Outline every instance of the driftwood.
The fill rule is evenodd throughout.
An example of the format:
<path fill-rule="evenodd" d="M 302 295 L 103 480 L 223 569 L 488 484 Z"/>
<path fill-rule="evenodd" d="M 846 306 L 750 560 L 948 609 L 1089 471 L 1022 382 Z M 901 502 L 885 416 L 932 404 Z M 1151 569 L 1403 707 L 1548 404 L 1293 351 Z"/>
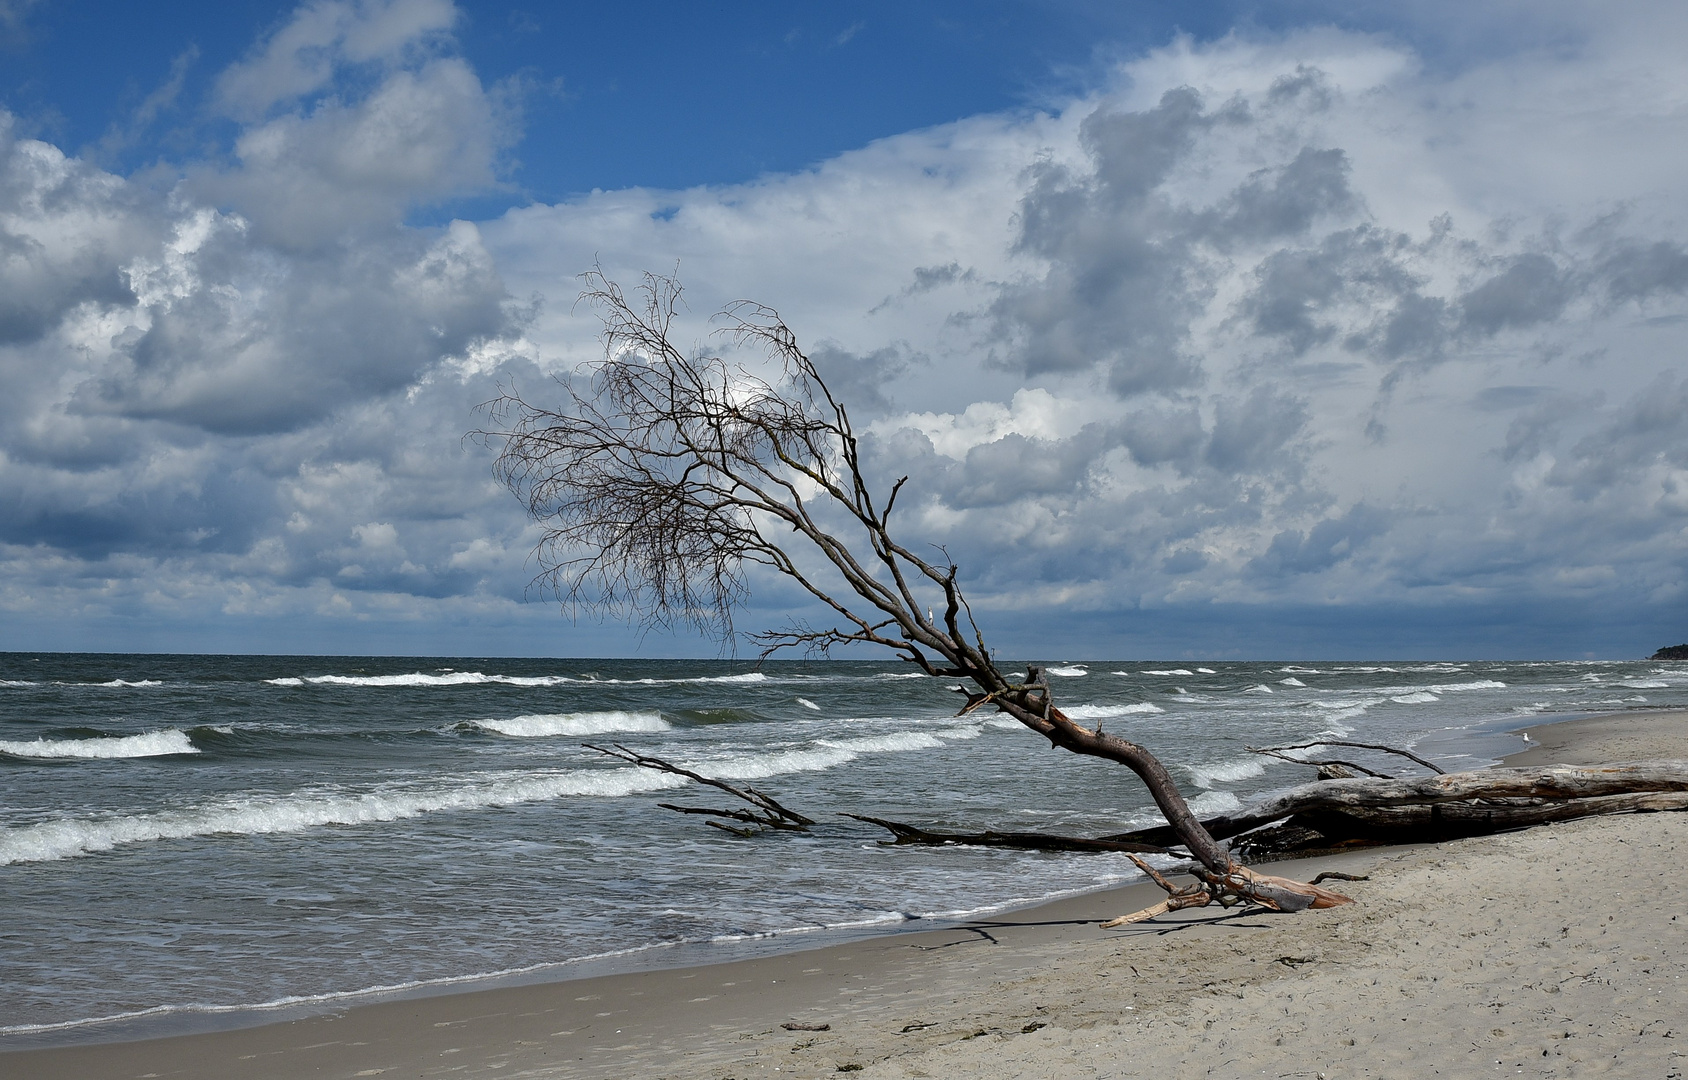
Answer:
<path fill-rule="evenodd" d="M 960 584 L 960 568 L 942 547 L 908 546 L 890 524 L 906 476 L 877 491 L 847 408 L 831 391 L 794 333 L 773 310 L 746 300 L 721 311 L 720 333 L 736 347 L 763 353 L 754 370 L 717 352 L 687 352 L 674 336 L 683 290 L 674 278 L 647 275 L 631 297 L 599 270 L 593 270 L 581 299 L 600 313 L 605 357 L 564 380 L 558 408 L 531 404 L 512 388 L 486 406 L 495 426 L 474 436 L 502 446 L 493 471 L 541 525 L 536 586 L 554 593 L 567 608 L 635 613 L 647 628 L 688 625 L 728 643 L 754 574 L 771 570 L 805 593 L 828 622 L 815 625 L 800 621 L 748 635 L 768 655 L 788 647 L 825 655 L 832 647 L 877 646 L 930 675 L 972 684 L 964 711 L 990 706 L 1068 751 L 1121 764 L 1136 774 L 1191 855 L 1212 873 L 1247 890 L 1229 850 L 1204 831 L 1164 765 L 1145 746 L 1079 723 L 1055 706 L 1047 678 L 1034 666 L 1022 680 L 998 667 Z M 706 807 L 691 807 L 732 832 L 791 827 L 791 819 L 752 799 L 755 810 L 722 814 Z"/>
<path fill-rule="evenodd" d="M 633 298 L 595 269 L 581 298 L 603 317 L 604 359 L 562 382 L 563 400 L 555 410 L 528 403 L 512 388 L 487 405 L 496 427 L 477 436 L 503 445 L 494 470 L 542 527 L 536 585 L 553 591 L 567 608 L 636 613 L 646 628 L 688 625 L 728 643 L 754 575 L 772 571 L 803 592 L 828 622 L 798 622 L 748 635 L 768 654 L 792 647 L 824 655 L 831 647 L 877 646 L 930 676 L 961 680 L 965 713 L 989 706 L 1067 751 L 1124 765 L 1140 779 L 1169 826 L 1154 838 L 1138 834 L 1100 838 L 1122 845 L 1181 846 L 1195 859 L 1198 885 L 1176 893 L 1180 903 L 1242 903 L 1287 911 L 1348 901 L 1315 885 L 1261 877 L 1241 866 L 1225 839 L 1289 816 L 1343 815 L 1342 823 L 1412 818 L 1406 807 L 1428 808 L 1437 823 L 1466 811 L 1449 808 L 1482 799 L 1481 811 L 1462 827 L 1497 828 L 1539 809 L 1496 800 L 1573 800 L 1674 792 L 1625 774 L 1605 788 L 1564 773 L 1573 790 L 1510 782 L 1502 771 L 1468 783 L 1457 774 L 1424 780 L 1332 779 L 1264 803 L 1210 831 L 1193 813 L 1166 767 L 1143 745 L 1079 722 L 1058 708 L 1043 669 L 1029 666 L 1023 679 L 999 667 L 960 585 L 960 568 L 942 547 L 907 546 L 892 529 L 893 510 L 908 476 L 876 492 L 849 414 L 776 311 L 747 301 L 728 306 L 720 330 L 737 348 L 757 350 L 770 362 L 751 369 L 722 354 L 685 351 L 674 338 L 682 291 L 675 279 L 646 275 Z M 612 756 L 714 786 L 751 808 L 666 806 L 741 836 L 769 829 L 802 831 L 814 823 L 753 788 L 740 789 L 617 746 Z M 1657 798 L 1620 804 L 1633 809 L 1662 805 Z M 1373 770 L 1333 762 L 1326 769 Z"/>
<path fill-rule="evenodd" d="M 755 811 L 687 807 L 666 803 L 658 803 L 662 807 L 682 814 L 720 817 L 743 822 L 752 827 L 742 829 L 711 820 L 704 824 L 741 836 L 749 836 L 768 828 L 791 831 L 804 831 L 815 824 L 814 820 L 787 808 L 772 797 L 753 788 L 740 788 L 653 756 L 641 754 L 617 743 L 607 748 L 591 744 L 582 744 L 587 748 L 641 767 L 681 776 L 722 791 L 755 807 Z"/>
<path fill-rule="evenodd" d="M 1394 778 L 1353 762 L 1342 760 L 1317 760 L 1292 756 L 1287 751 L 1305 750 L 1329 746 L 1339 746 L 1377 751 L 1406 758 L 1426 768 L 1437 775 L 1446 771 L 1434 763 L 1408 750 L 1385 745 L 1341 740 L 1322 740 L 1317 742 L 1263 748 L 1247 747 L 1248 752 L 1269 756 L 1292 763 L 1312 765 L 1321 767 L 1321 778 L 1339 778 L 1341 773 L 1327 775 L 1324 770 L 1330 768 L 1339 768 L 1382 779 Z"/>
<path fill-rule="evenodd" d="M 1600 814 L 1688 808 L 1688 761 L 1669 760 L 1605 765 L 1483 769 L 1410 779 L 1351 778 L 1314 781 L 1273 794 L 1236 813 L 1208 818 L 1201 823 L 1209 834 L 1222 841 L 1289 818 L 1319 829 L 1318 821 L 1331 824 L 1340 836 L 1384 834 L 1397 841 L 1416 831 L 1432 836 L 1470 835 Z M 1105 837 L 1122 843 L 1176 844 L 1176 833 L 1164 826 Z"/>
<path fill-rule="evenodd" d="M 1142 910 L 1101 923 L 1100 928 L 1107 929 L 1138 923 L 1172 911 L 1218 903 L 1226 908 L 1242 902 L 1273 910 L 1289 912 L 1334 907 L 1353 902 L 1350 898 L 1319 886 L 1317 882 L 1327 877 L 1341 877 L 1347 880 L 1364 880 L 1350 875 L 1324 874 L 1309 883 L 1258 873 L 1236 864 L 1229 874 L 1216 874 L 1198 863 L 1181 868 L 1180 872 L 1190 874 L 1198 879 L 1190 886 L 1175 887 L 1158 871 L 1136 855 L 1127 855 L 1145 875 L 1167 892 L 1167 899 Z"/>
<path fill-rule="evenodd" d="M 1169 849 L 1154 845 L 1105 839 L 1090 839 L 1035 832 L 1005 832 L 992 830 L 976 833 L 956 833 L 926 830 L 906 823 L 853 813 L 844 813 L 843 816 L 883 827 L 893 834 L 894 839 L 880 843 L 888 845 L 965 846 L 995 847 L 1058 852 L 1101 852 L 1169 854 Z"/>
<path fill-rule="evenodd" d="M 1199 824 L 1216 841 L 1239 837 L 1258 855 L 1362 841 L 1377 843 L 1439 840 L 1606 814 L 1688 809 L 1688 761 L 1629 762 L 1610 765 L 1485 769 L 1408 779 L 1340 776 L 1346 764 L 1287 759 L 1318 766 L 1324 779 L 1271 794 L 1237 813 L 1207 819 Z M 1218 873 L 1200 859 L 1171 873 L 1190 874 L 1196 881 L 1180 888 L 1137 856 L 1169 853 L 1183 838 L 1172 825 L 1097 838 L 1017 831 L 947 832 L 865 814 L 843 813 L 844 817 L 885 828 L 893 836 L 888 845 L 975 846 L 1059 852 L 1124 853 L 1169 894 L 1162 903 L 1103 924 L 1104 928 L 1128 925 L 1188 907 L 1241 904 L 1283 912 L 1335 906 L 1350 900 L 1317 884 L 1259 874 L 1228 855 L 1228 869 Z M 586 747 L 641 767 L 681 776 L 724 792 L 752 806 L 754 810 L 720 809 L 659 803 L 665 810 L 742 822 L 742 828 L 711 819 L 706 824 L 744 838 L 768 828 L 805 832 L 816 822 L 755 788 L 741 788 L 615 743 L 609 748 L 585 743 Z M 1359 747 L 1416 756 L 1374 744 L 1332 743 Z M 1294 837 L 1294 843 L 1279 845 L 1265 838 L 1275 833 Z"/>

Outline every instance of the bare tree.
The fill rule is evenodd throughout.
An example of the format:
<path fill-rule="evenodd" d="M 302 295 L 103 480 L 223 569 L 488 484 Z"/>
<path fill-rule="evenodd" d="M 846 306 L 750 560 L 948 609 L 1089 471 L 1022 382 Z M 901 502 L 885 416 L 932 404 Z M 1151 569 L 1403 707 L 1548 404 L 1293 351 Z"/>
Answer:
<path fill-rule="evenodd" d="M 1125 765 L 1143 781 L 1176 838 L 1193 855 L 1199 886 L 1169 892 L 1169 907 L 1241 902 L 1287 911 L 1349 903 L 1349 898 L 1311 884 L 1257 874 L 1240 865 L 1193 814 L 1164 765 L 1142 745 L 1074 721 L 1057 706 L 1047 678 L 1035 667 L 1019 680 L 998 669 L 958 581 L 959 569 L 940 548 L 932 560 L 898 541 L 890 522 L 906 476 L 877 496 L 864 476 L 858 438 L 844 403 L 835 398 L 788 326 L 768 307 L 742 300 L 720 313 L 720 335 L 766 360 L 758 370 L 707 351 L 689 354 L 673 340 L 683 292 L 675 278 L 646 274 L 631 297 L 599 270 L 592 271 L 582 297 L 602 318 L 605 358 L 564 383 L 562 405 L 546 409 L 509 390 L 489 405 L 497 429 L 478 433 L 503 445 L 494 470 L 546 529 L 538 550 L 542 579 L 567 605 L 625 612 L 651 626 L 687 625 L 724 640 L 734 636 L 734 611 L 747 599 L 750 568 L 770 569 L 795 583 L 833 616 L 830 626 L 795 625 L 751 634 L 765 655 L 791 647 L 817 652 L 858 643 L 886 648 L 928 674 L 970 682 L 962 714 L 986 707 L 1009 716 L 1059 748 Z"/>

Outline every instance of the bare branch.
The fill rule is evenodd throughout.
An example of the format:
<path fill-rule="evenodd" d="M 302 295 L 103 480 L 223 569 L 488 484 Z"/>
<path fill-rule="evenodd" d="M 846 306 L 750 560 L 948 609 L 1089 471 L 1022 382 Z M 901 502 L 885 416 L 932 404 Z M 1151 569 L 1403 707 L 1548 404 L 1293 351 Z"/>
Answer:
<path fill-rule="evenodd" d="M 1277 752 L 1282 751 L 1313 749 L 1325 746 L 1341 746 L 1373 750 L 1392 754 L 1410 759 L 1437 774 L 1445 774 L 1445 770 L 1434 763 L 1407 750 L 1380 744 L 1374 744 L 1340 740 L 1323 740 L 1315 742 L 1258 749 L 1250 747 L 1249 752 L 1269 754 L 1280 756 Z M 1373 776 L 1383 775 L 1357 766 L 1350 766 Z M 1285 758 L 1285 760 L 1297 761 L 1301 759 Z M 1308 764 L 1322 764 L 1318 762 L 1304 762 Z"/>

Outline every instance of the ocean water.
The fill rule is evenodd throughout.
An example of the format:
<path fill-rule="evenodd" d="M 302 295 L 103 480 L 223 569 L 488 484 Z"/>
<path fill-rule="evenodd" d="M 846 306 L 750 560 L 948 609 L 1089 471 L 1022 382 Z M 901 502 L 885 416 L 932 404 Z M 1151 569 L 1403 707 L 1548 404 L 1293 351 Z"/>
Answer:
<path fill-rule="evenodd" d="M 485 978 L 563 979 L 588 967 L 801 946 L 824 938 L 979 913 L 1130 880 L 1137 872 L 1122 856 L 883 847 L 884 832 L 838 816 L 845 809 L 937 827 L 1111 833 L 1160 821 L 1128 771 L 1054 750 L 1014 723 L 979 713 L 957 719 L 951 685 L 890 662 L 737 662 L 0 654 L 0 1036 L 11 1042 L 109 1037 L 283 1006 L 333 1008 L 365 995 L 460 986 Z M 1221 812 L 1260 792 L 1309 779 L 1311 770 L 1249 754 L 1245 747 L 1343 737 L 1410 746 L 1451 769 L 1481 765 L 1524 745 L 1511 729 L 1568 715 L 1688 706 L 1688 663 L 1097 663 L 1052 666 L 1057 701 L 1071 714 L 1146 744 L 1172 767 L 1199 812 Z M 735 838 L 657 807 L 659 801 L 726 806 L 725 796 L 594 753 L 583 742 L 615 742 L 763 789 L 820 821 L 813 833 Z"/>

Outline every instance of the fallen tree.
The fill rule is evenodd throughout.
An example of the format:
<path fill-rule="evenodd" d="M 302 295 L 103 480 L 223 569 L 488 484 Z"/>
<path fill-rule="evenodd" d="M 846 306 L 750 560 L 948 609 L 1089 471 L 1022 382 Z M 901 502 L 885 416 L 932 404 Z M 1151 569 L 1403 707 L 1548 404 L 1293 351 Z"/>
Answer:
<path fill-rule="evenodd" d="M 1033 666 L 1022 679 L 997 667 L 959 583 L 959 568 L 942 550 L 933 562 L 898 541 L 890 521 L 907 476 L 877 495 L 864 473 L 858 439 L 849 416 L 777 313 L 756 303 L 738 302 L 719 314 L 727 340 L 766 357 L 765 375 L 712 353 L 687 354 L 672 341 L 682 288 L 673 278 L 645 275 L 632 299 L 599 271 L 591 272 L 582 299 L 601 315 L 605 358 L 562 384 L 563 400 L 557 409 L 540 407 L 510 389 L 487 406 L 498 427 L 474 433 L 502 447 L 494 470 L 545 530 L 536 552 L 542 571 L 537 581 L 570 608 L 628 613 L 647 627 L 685 625 L 726 641 L 735 638 L 734 612 L 747 596 L 752 569 L 776 572 L 797 585 L 836 620 L 830 627 L 801 624 L 750 634 L 765 656 L 790 647 L 821 654 L 846 644 L 881 646 L 930 675 L 963 680 L 961 714 L 987 707 L 1010 717 L 1060 749 L 1121 764 L 1138 776 L 1167 822 L 1158 839 L 1101 838 L 1107 844 L 1184 848 L 1192 858 L 1197 885 L 1169 892 L 1169 904 L 1242 903 L 1285 912 L 1344 904 L 1350 899 L 1313 884 L 1257 874 L 1241 865 L 1218 832 L 1195 817 L 1165 766 L 1141 744 L 1074 721 L 1056 703 L 1045 673 Z M 636 764 L 677 772 L 737 795 L 756 809 L 725 812 L 703 807 L 669 807 L 740 823 L 711 822 L 729 830 L 805 827 L 761 792 L 742 792 L 653 758 Z M 1353 814 L 1353 807 L 1319 810 Z"/>

